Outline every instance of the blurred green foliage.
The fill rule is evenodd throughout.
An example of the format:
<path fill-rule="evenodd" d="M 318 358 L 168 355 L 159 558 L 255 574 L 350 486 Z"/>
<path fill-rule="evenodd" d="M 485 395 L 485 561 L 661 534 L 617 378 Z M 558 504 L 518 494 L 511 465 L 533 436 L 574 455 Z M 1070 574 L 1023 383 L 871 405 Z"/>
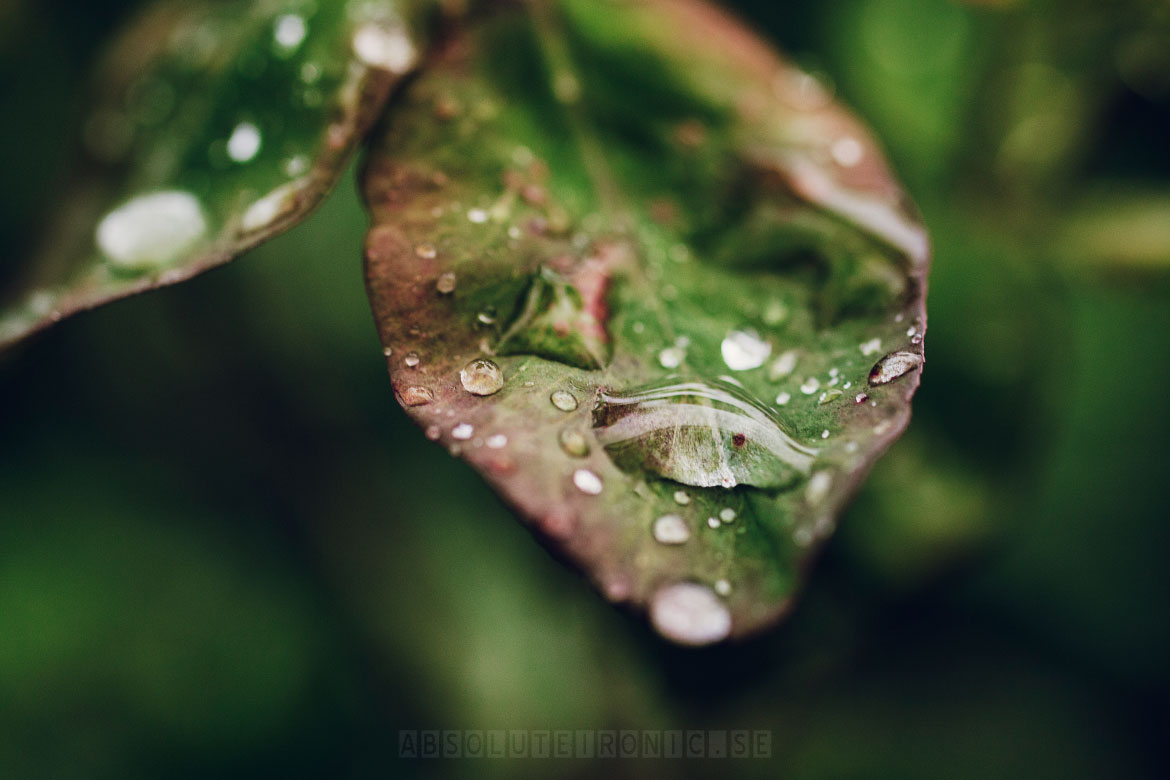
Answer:
<path fill-rule="evenodd" d="M 879 465 L 814 572 L 801 606 L 781 629 L 745 645 L 696 652 L 667 647 L 638 622 L 609 607 L 537 545 L 471 472 L 425 441 L 392 401 L 358 267 L 364 218 L 350 178 L 312 220 L 225 269 L 63 324 L 0 363 L 0 778 L 595 775 L 597 767 L 571 762 L 397 761 L 397 728 L 771 728 L 774 759 L 703 767 L 664 761 L 605 767 L 608 774 L 675 777 L 717 768 L 750 776 L 815 778 L 1158 777 L 1169 766 L 1170 616 L 1164 606 L 1169 506 L 1164 479 L 1170 410 L 1161 397 L 1170 347 L 1170 213 L 1170 8 L 1159 2 L 982 2 L 835 0 L 800 5 L 745 1 L 734 4 L 805 65 L 830 76 L 838 95 L 873 126 L 930 225 L 936 250 L 929 302 L 928 363 L 910 432 Z M 0 151 L 0 276 L 31 248 L 69 168 L 69 138 L 83 115 L 84 75 L 98 44 L 133 4 L 9 1 L 0 6 L 0 109 L 7 119 Z"/>

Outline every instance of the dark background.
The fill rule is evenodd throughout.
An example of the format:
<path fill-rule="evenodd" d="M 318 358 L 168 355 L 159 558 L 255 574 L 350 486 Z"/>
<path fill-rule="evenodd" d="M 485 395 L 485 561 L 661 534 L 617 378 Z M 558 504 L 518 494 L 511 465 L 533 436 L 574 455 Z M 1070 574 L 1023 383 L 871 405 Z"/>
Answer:
<path fill-rule="evenodd" d="M 910 431 L 881 463 L 829 546 L 795 615 L 775 632 L 742 646 L 695 652 L 665 646 L 638 621 L 608 607 L 573 573 L 552 560 L 467 468 L 427 442 L 395 405 L 362 287 L 359 250 L 365 220 L 350 177 L 311 220 L 220 271 L 75 318 L 0 360 L 0 778 L 387 777 L 402 775 L 594 775 L 598 768 L 572 762 L 397 761 L 397 729 L 749 728 L 773 731 L 773 760 L 706 766 L 751 776 L 815 778 L 1157 778 L 1170 767 L 1167 452 L 1170 424 L 1170 9 L 1163 2 L 981 2 L 838 0 L 793 4 L 732 2 L 873 126 L 930 226 L 936 248 L 929 303 L 928 365 Z M 0 1 L 0 271 L 22 262 L 65 187 L 87 66 L 135 2 Z M 612 775 L 679 776 L 701 767 L 648 761 L 602 767 Z"/>

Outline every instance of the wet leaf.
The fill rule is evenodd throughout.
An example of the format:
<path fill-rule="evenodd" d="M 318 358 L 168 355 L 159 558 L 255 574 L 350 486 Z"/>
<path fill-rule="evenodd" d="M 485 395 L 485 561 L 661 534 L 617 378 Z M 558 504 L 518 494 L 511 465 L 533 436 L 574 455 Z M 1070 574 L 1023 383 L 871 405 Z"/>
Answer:
<path fill-rule="evenodd" d="M 0 349 L 74 312 L 155 287 L 181 281 L 226 261 L 303 219 L 333 187 L 357 141 L 361 139 L 395 84 L 414 67 L 421 52 L 425 10 L 432 4 L 421 0 L 257 0 L 253 2 L 174 2 L 155 6 L 121 34 L 98 69 L 95 105 L 84 120 L 78 178 L 62 200 L 45 249 L 8 294 L 0 314 Z"/>
<path fill-rule="evenodd" d="M 661 634 L 683 644 L 704 644 L 750 633 L 778 619 L 790 606 L 803 569 L 872 463 L 905 426 L 921 368 L 927 236 L 868 135 L 813 79 L 783 62 L 737 23 L 700 1 L 496 3 L 452 33 L 435 62 L 408 88 L 377 139 L 362 183 L 374 223 L 367 240 L 367 284 L 397 397 L 428 435 L 474 466 L 551 546 L 577 564 L 609 599 L 646 611 Z"/>

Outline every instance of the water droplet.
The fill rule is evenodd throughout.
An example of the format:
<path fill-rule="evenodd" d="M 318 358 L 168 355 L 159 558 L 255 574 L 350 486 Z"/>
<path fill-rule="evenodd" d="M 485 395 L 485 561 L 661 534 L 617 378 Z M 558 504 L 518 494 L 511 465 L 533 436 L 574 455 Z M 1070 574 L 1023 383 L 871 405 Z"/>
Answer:
<path fill-rule="evenodd" d="M 808 377 L 801 385 L 799 390 L 806 395 L 810 395 L 818 391 L 820 387 L 819 381 L 814 377 Z"/>
<path fill-rule="evenodd" d="M 414 251 L 417 257 L 421 259 L 432 259 L 436 257 L 437 251 L 434 245 L 429 243 L 421 243 L 416 246 Z"/>
<path fill-rule="evenodd" d="M 769 368 L 769 379 L 772 381 L 778 381 L 785 378 L 791 374 L 796 366 L 798 358 L 798 352 L 795 350 L 788 350 L 779 355 Z"/>
<path fill-rule="evenodd" d="M 590 495 L 599 495 L 603 489 L 603 484 L 601 479 L 597 474 L 590 470 L 586 469 L 577 469 L 573 475 L 573 481 L 576 487 L 583 493 Z"/>
<path fill-rule="evenodd" d="M 439 439 L 441 435 L 441 428 L 437 425 L 430 425 L 425 430 L 425 434 L 426 438 L 432 441 L 435 441 Z"/>
<path fill-rule="evenodd" d="M 791 399 L 791 395 L 786 392 L 782 392 L 777 395 L 776 399 L 776 404 L 782 406 L 788 404 Z"/>
<path fill-rule="evenodd" d="M 467 218 L 473 223 L 478 224 L 482 224 L 487 222 L 489 216 L 487 210 L 480 208 L 473 208 L 467 212 Z"/>
<path fill-rule="evenodd" d="M 567 428 L 560 431 L 558 435 L 558 441 L 563 451 L 567 454 L 574 457 L 583 457 L 589 454 L 590 447 L 586 438 L 581 432 L 570 428 Z"/>
<path fill-rule="evenodd" d="M 820 471 L 811 476 L 805 490 L 805 498 L 810 505 L 815 505 L 820 503 L 828 494 L 832 481 L 832 476 L 830 472 L 826 471 Z"/>
<path fill-rule="evenodd" d="M 240 226 L 243 233 L 250 233 L 267 227 L 278 219 L 291 213 L 296 207 L 298 203 L 298 195 L 305 183 L 300 181 L 293 181 L 276 188 L 264 196 L 253 202 L 245 211 L 241 218 Z"/>
<path fill-rule="evenodd" d="M 252 160 L 259 153 L 262 143 L 262 138 L 259 128 L 253 123 L 245 121 L 236 125 L 228 139 L 226 149 L 229 158 L 238 163 L 244 163 Z"/>
<path fill-rule="evenodd" d="M 409 386 L 400 392 L 401 399 L 403 404 L 410 407 L 425 405 L 431 403 L 434 399 L 434 394 L 429 388 L 418 386 Z"/>
<path fill-rule="evenodd" d="M 865 403 L 865 401 L 869 400 L 869 395 L 863 392 L 856 395 L 854 401 L 855 405 L 859 405 Z"/>
<path fill-rule="evenodd" d="M 815 451 L 796 442 L 772 414 L 738 388 L 727 384 L 692 381 L 646 387 L 622 393 L 603 392 L 593 412 L 595 435 L 618 466 L 626 470 L 643 469 L 688 486 L 729 488 L 741 484 L 759 487 L 783 487 L 808 471 Z"/>
<path fill-rule="evenodd" d="M 307 34 L 308 30 L 307 25 L 301 16 L 294 14 L 282 14 L 276 18 L 273 27 L 273 38 L 278 51 L 285 54 L 290 53 L 300 46 Z"/>
<path fill-rule="evenodd" d="M 881 339 L 876 337 L 859 345 L 859 349 L 864 356 L 870 356 L 879 353 L 881 350 Z"/>
<path fill-rule="evenodd" d="M 564 412 L 570 412 L 578 409 L 578 402 L 575 396 L 570 392 L 563 390 L 556 390 L 551 393 L 550 400 L 554 407 Z"/>
<path fill-rule="evenodd" d="M 842 167 L 854 167 L 860 163 L 864 155 L 864 150 L 861 144 L 856 138 L 846 136 L 836 140 L 831 146 L 830 153 L 834 161 Z"/>
<path fill-rule="evenodd" d="M 496 319 L 496 312 L 495 308 L 489 306 L 477 314 L 477 319 L 480 324 L 487 325 L 491 325 L 495 323 Z"/>
<path fill-rule="evenodd" d="M 474 428 L 471 424 L 465 423 L 458 424 L 452 429 L 451 434 L 452 438 L 463 441 L 469 440 L 474 434 Z"/>
<path fill-rule="evenodd" d="M 886 384 L 900 377 L 921 366 L 923 361 L 921 356 L 915 353 L 907 352 L 894 352 L 886 355 L 871 369 L 868 379 L 869 385 L 874 386 Z"/>
<path fill-rule="evenodd" d="M 718 595 L 726 597 L 731 594 L 732 588 L 730 582 L 725 579 L 721 579 L 715 582 L 714 589 Z"/>
<path fill-rule="evenodd" d="M 679 643 L 689 645 L 706 645 L 725 639 L 731 632 L 731 616 L 729 610 L 707 586 L 688 582 L 668 585 L 655 592 L 651 599 L 649 611 L 652 624 L 662 636 Z"/>
<path fill-rule="evenodd" d="M 821 439 L 828 439 L 830 435 L 830 430 L 826 429 L 822 431 L 821 435 Z"/>
<path fill-rule="evenodd" d="M 405 29 L 400 23 L 365 23 L 355 32 L 352 42 L 352 48 L 359 61 L 369 67 L 386 70 L 395 74 L 401 74 L 413 67 L 417 58 L 417 52 Z"/>
<path fill-rule="evenodd" d="M 393 354 L 393 350 L 391 346 L 386 346 L 383 350 L 384 356 L 389 357 Z"/>
<path fill-rule="evenodd" d="M 691 500 L 689 495 L 684 491 L 680 490 L 676 490 L 673 495 L 674 501 L 680 505 L 688 505 Z"/>
<path fill-rule="evenodd" d="M 721 353 L 724 361 L 729 368 L 734 371 L 740 371 L 758 368 L 765 362 L 771 353 L 772 348 L 770 343 L 762 338 L 756 331 L 749 329 L 730 331 L 723 340 L 721 346 Z"/>
<path fill-rule="evenodd" d="M 718 518 L 712 516 L 707 518 L 707 523 L 710 528 L 715 529 L 719 528 L 721 524 Z"/>
<path fill-rule="evenodd" d="M 667 514 L 656 519 L 653 525 L 653 535 L 656 540 L 663 544 L 673 545 L 682 544 L 689 540 L 691 534 L 689 526 L 681 516 L 676 514 Z"/>
<path fill-rule="evenodd" d="M 659 362 L 662 367 L 669 369 L 679 368 L 685 356 L 685 350 L 675 345 L 661 350 L 658 356 Z"/>
<path fill-rule="evenodd" d="M 208 225 L 199 201 L 191 194 L 180 191 L 160 191 L 134 198 L 106 215 L 96 229 L 95 239 L 99 248 L 113 266 L 126 270 L 142 271 L 171 262 L 193 247 L 207 233 Z"/>
<path fill-rule="evenodd" d="M 720 520 L 724 523 L 731 523 L 736 519 L 737 515 L 736 511 L 729 507 L 728 507 L 721 510 L 719 514 Z"/>
<path fill-rule="evenodd" d="M 411 351 L 406 354 L 403 360 L 405 366 L 412 368 L 417 367 L 420 363 L 420 358 L 417 352 Z"/>
<path fill-rule="evenodd" d="M 830 403 L 843 395 L 843 390 L 836 388 L 832 388 L 822 393 L 818 399 L 818 405 L 824 405 Z"/>
<path fill-rule="evenodd" d="M 474 395 L 483 396 L 491 395 L 499 391 L 504 386 L 504 377 L 501 368 L 493 361 L 482 357 L 471 361 L 461 370 L 460 375 L 461 382 L 465 390 Z"/>
<path fill-rule="evenodd" d="M 494 434 L 487 437 L 485 441 L 486 446 L 490 449 L 503 449 L 507 444 L 508 440 L 506 434 Z"/>

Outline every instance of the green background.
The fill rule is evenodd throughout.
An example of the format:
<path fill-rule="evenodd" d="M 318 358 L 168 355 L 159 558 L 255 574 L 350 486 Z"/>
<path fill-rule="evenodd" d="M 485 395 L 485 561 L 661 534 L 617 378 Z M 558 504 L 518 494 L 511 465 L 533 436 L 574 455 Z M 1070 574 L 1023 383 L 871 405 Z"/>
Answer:
<path fill-rule="evenodd" d="M 820 73 L 875 130 L 930 226 L 936 250 L 929 300 L 928 362 L 911 429 L 879 465 L 817 565 L 799 608 L 779 630 L 740 646 L 694 652 L 667 646 L 550 557 L 467 468 L 425 440 L 395 405 L 362 286 L 359 253 L 365 222 L 351 174 L 312 219 L 221 271 L 75 318 L 0 360 L 0 778 L 518 776 L 681 776 L 706 770 L 782 778 L 1155 778 L 1170 766 L 1167 444 L 1170 434 L 1170 8 L 1156 3 L 845 1 L 732 3 L 804 66 Z M 0 281 L 28 255 L 66 183 L 89 63 L 134 3 L 0 2 Z M 772 731 L 772 759 L 730 762 L 400 761 L 399 729 L 764 729 Z"/>

